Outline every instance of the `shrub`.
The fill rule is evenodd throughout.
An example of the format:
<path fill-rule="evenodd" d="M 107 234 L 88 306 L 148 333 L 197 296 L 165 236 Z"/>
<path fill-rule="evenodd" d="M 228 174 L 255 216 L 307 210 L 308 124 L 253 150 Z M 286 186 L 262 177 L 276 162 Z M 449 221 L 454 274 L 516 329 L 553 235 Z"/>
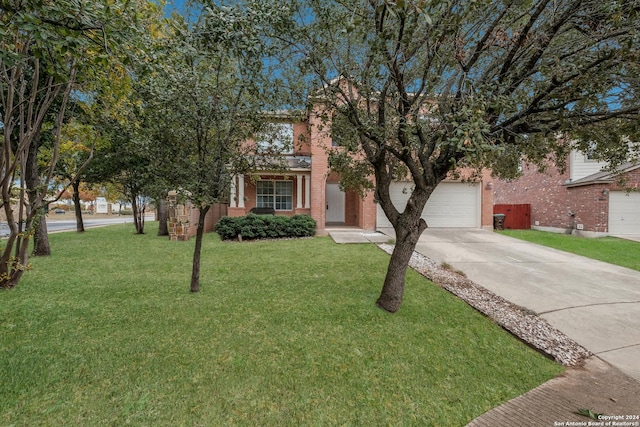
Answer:
<path fill-rule="evenodd" d="M 216 230 L 222 240 L 229 240 L 238 238 L 239 234 L 245 240 L 272 238 L 306 237 L 315 235 L 316 227 L 316 222 L 309 215 L 295 215 L 291 217 L 284 216 L 262 215 L 249 214 L 242 217 L 222 217 L 216 225 Z"/>

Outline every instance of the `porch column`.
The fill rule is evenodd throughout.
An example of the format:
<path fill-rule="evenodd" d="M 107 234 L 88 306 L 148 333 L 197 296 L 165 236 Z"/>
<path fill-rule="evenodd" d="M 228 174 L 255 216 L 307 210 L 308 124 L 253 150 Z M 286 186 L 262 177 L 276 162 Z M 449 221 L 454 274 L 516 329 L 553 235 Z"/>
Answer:
<path fill-rule="evenodd" d="M 302 206 L 302 180 L 303 176 L 302 174 L 298 174 L 296 175 L 297 181 L 297 199 L 296 208 L 301 210 Z"/>
<path fill-rule="evenodd" d="M 236 194 L 236 175 L 233 175 L 231 180 L 230 191 L 230 198 L 229 203 L 230 201 L 230 207 L 233 208 L 237 207 Z"/>
<path fill-rule="evenodd" d="M 238 175 L 238 206 L 239 208 L 243 208 L 245 207 L 244 194 L 244 186 L 245 188 L 244 181 L 244 175 Z"/>
<path fill-rule="evenodd" d="M 311 176 L 310 174 L 305 176 L 305 199 L 304 208 L 309 210 L 310 206 L 311 195 L 310 192 L 310 186 Z"/>

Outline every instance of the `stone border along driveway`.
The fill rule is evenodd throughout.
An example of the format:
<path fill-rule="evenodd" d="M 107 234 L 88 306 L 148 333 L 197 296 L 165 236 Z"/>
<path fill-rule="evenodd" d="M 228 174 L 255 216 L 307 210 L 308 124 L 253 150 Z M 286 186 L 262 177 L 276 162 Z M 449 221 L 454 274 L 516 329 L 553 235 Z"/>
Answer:
<path fill-rule="evenodd" d="M 526 309 L 511 303 L 465 277 L 463 273 L 442 267 L 432 260 L 414 251 L 409 266 L 425 277 L 463 300 L 473 307 L 528 344 L 548 355 L 565 366 L 577 366 L 593 354 L 552 326 L 545 320 Z M 378 244 L 379 248 L 388 253 L 392 253 L 394 245 L 388 244 Z"/>

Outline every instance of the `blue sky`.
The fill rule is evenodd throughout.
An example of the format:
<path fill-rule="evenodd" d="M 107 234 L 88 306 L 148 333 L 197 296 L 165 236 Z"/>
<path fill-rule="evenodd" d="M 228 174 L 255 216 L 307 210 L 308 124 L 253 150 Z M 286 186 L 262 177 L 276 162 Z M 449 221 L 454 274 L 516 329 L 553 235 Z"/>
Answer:
<path fill-rule="evenodd" d="M 165 7 L 165 15 L 169 17 L 172 12 L 172 11 L 177 9 L 179 12 L 183 12 L 185 8 L 185 6 L 186 0 L 167 0 L 167 4 Z"/>

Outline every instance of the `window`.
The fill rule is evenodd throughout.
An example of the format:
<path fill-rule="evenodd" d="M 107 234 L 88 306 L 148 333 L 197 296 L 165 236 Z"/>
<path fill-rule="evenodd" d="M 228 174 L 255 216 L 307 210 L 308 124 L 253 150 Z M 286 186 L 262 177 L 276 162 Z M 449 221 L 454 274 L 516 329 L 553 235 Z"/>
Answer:
<path fill-rule="evenodd" d="M 258 181 L 256 184 L 256 206 L 260 208 L 269 207 L 278 210 L 292 210 L 293 202 L 293 181 Z"/>
<path fill-rule="evenodd" d="M 257 140 L 258 152 L 266 154 L 292 154 L 293 150 L 293 124 L 289 123 L 269 123 L 263 132 L 258 136 Z"/>

